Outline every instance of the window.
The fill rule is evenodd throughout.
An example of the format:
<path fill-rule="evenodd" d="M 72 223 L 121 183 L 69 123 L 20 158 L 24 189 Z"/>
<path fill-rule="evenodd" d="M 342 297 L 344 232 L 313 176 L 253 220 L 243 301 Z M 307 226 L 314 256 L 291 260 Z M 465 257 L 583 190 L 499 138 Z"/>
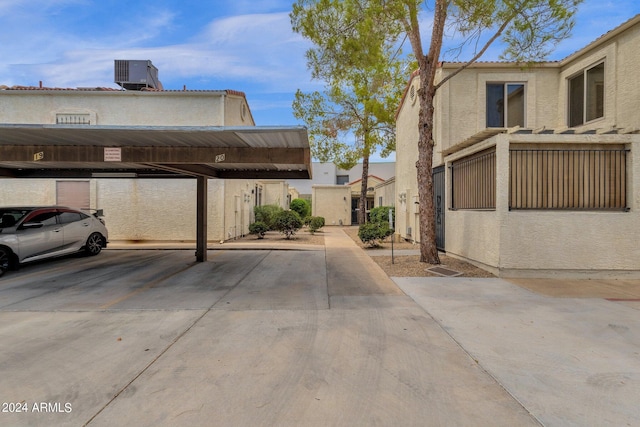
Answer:
<path fill-rule="evenodd" d="M 254 197 L 255 206 L 262 206 L 262 192 L 263 190 L 261 186 L 257 185 L 255 187 L 255 199 Z"/>
<path fill-rule="evenodd" d="M 495 209 L 496 205 L 496 153 L 494 148 L 463 158 L 452 163 L 450 167 L 451 171 L 452 187 L 452 209 Z"/>
<path fill-rule="evenodd" d="M 348 184 L 349 182 L 349 176 L 347 175 L 337 175 L 336 178 L 336 183 L 337 185 L 341 185 Z"/>
<path fill-rule="evenodd" d="M 519 209 L 612 210 L 627 210 L 627 150 L 622 148 L 593 149 L 589 147 L 570 149 L 510 149 L 510 189 L 509 206 L 510 210 Z"/>
<path fill-rule="evenodd" d="M 54 211 L 47 212 L 38 214 L 27 221 L 25 223 L 29 224 L 34 223 L 41 223 L 45 226 L 56 225 L 57 223 L 57 218 L 58 214 Z"/>
<path fill-rule="evenodd" d="M 504 127 L 525 126 L 525 87 L 524 83 L 487 83 L 487 105 L 486 109 L 487 127 Z"/>
<path fill-rule="evenodd" d="M 86 113 L 74 114 L 60 113 L 56 113 L 56 124 L 69 125 L 91 125 L 91 118 L 90 114 Z"/>
<path fill-rule="evenodd" d="M 603 62 L 592 67 L 569 79 L 568 83 L 569 91 L 569 107 L 568 118 L 570 127 L 579 126 L 589 121 L 604 117 L 604 62 Z"/>
<path fill-rule="evenodd" d="M 81 213 L 75 212 L 63 212 L 59 214 L 60 223 L 65 224 L 80 221 L 88 217 L 88 216 Z"/>

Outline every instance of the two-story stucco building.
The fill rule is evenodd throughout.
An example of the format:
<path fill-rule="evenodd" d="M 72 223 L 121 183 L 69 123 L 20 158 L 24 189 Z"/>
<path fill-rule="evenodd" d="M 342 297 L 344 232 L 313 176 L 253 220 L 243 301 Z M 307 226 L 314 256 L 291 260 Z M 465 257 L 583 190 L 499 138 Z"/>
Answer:
<path fill-rule="evenodd" d="M 640 66 L 640 19 L 638 15 L 565 59 L 525 66 L 513 63 L 487 62 L 475 63 L 445 83 L 437 92 L 435 102 L 434 193 L 439 246 L 450 255 L 468 260 L 502 276 L 548 276 L 558 274 L 569 276 L 640 276 L 640 88 L 636 71 Z M 416 173 L 419 76 L 414 72 L 397 113 L 397 143 L 395 189 L 397 232 L 404 239 L 419 240 Z M 436 80 L 443 79 L 462 64 L 440 63 Z"/>

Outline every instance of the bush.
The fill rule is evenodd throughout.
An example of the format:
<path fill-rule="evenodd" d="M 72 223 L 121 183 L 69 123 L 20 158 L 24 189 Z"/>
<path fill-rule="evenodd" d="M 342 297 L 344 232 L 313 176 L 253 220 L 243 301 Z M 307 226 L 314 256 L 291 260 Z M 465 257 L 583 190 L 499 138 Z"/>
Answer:
<path fill-rule="evenodd" d="M 256 222 L 263 222 L 267 226 L 268 230 L 274 230 L 275 226 L 274 222 L 277 215 L 281 212 L 283 212 L 283 208 L 277 205 L 264 205 L 254 207 L 255 219 Z"/>
<path fill-rule="evenodd" d="M 382 206 L 371 209 L 370 214 L 370 223 L 389 223 L 389 209 L 392 213 L 393 222 L 395 225 L 395 210 L 393 206 Z"/>
<path fill-rule="evenodd" d="M 249 225 L 249 230 L 250 234 L 254 234 L 258 235 L 258 239 L 263 239 L 265 234 L 268 230 L 268 229 L 267 225 L 263 222 L 262 221 L 258 221 Z"/>
<path fill-rule="evenodd" d="M 290 206 L 290 210 L 297 212 L 300 218 L 304 218 L 308 217 L 311 213 L 311 206 L 308 200 L 298 198 L 291 201 Z"/>
<path fill-rule="evenodd" d="M 379 241 L 392 234 L 393 230 L 389 228 L 388 222 L 384 223 L 383 222 L 375 223 L 371 222 L 366 224 L 362 224 L 359 226 L 358 235 L 362 242 L 372 247 L 379 246 Z"/>
<path fill-rule="evenodd" d="M 312 234 L 319 230 L 321 228 L 325 225 L 325 221 L 324 217 L 323 217 L 311 216 L 313 217 L 309 217 L 309 228 Z"/>
<path fill-rule="evenodd" d="M 275 229 L 284 234 L 288 240 L 303 226 L 302 221 L 300 217 L 297 212 L 289 210 L 290 211 L 283 211 L 277 214 L 274 223 Z"/>

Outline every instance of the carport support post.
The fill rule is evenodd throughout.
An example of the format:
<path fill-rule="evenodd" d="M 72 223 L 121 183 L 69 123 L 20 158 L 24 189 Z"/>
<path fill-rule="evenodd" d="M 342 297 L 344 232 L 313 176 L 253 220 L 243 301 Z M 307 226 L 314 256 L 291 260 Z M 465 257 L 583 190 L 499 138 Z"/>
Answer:
<path fill-rule="evenodd" d="M 207 260 L 207 191 L 208 178 L 204 176 L 197 176 L 197 225 L 196 248 L 196 258 L 197 262 L 203 262 Z"/>

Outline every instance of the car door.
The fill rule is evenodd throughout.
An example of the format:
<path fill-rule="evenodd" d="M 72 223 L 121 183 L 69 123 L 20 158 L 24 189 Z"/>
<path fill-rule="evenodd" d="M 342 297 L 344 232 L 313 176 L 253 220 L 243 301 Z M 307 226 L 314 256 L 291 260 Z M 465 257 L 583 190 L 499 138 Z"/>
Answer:
<path fill-rule="evenodd" d="M 59 215 L 59 220 L 62 226 L 65 250 L 74 251 L 78 251 L 85 243 L 91 231 L 91 222 L 89 216 L 79 212 L 71 211 L 61 211 Z"/>
<path fill-rule="evenodd" d="M 51 256 L 59 252 L 64 246 L 62 225 L 58 223 L 58 212 L 54 209 L 48 209 L 35 212 L 29 215 L 22 224 L 18 227 L 16 235 L 19 243 L 20 253 L 20 261 L 34 260 Z"/>

